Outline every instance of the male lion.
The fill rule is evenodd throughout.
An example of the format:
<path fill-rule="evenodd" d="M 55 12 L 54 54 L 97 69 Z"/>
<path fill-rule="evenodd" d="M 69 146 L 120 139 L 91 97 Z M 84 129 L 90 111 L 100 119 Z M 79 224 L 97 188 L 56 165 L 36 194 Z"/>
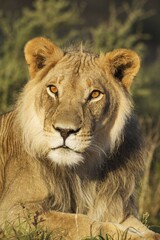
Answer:
<path fill-rule="evenodd" d="M 27 209 L 34 212 L 38 210 L 42 215 L 44 220 L 42 224 L 52 230 L 61 227 L 64 231 L 63 239 L 80 239 L 91 234 L 109 233 L 114 239 L 118 239 L 118 234 L 128 229 L 128 239 L 160 239 L 157 235 L 146 228 L 133 215 L 137 215 L 134 196 L 134 189 L 138 184 L 144 168 L 143 147 L 139 131 L 133 112 L 133 106 L 129 91 L 133 79 L 139 70 L 140 62 L 139 58 L 135 52 L 125 49 L 120 49 L 98 56 L 84 51 L 72 50 L 65 52 L 45 38 L 40 37 L 29 41 L 25 47 L 25 57 L 30 71 L 30 80 L 25 86 L 18 100 L 14 110 L 0 117 L 0 146 L 1 150 L 0 161 L 0 223 L 3 224 L 7 220 L 15 222 L 19 213 L 23 218 L 21 205 L 24 204 Z"/>

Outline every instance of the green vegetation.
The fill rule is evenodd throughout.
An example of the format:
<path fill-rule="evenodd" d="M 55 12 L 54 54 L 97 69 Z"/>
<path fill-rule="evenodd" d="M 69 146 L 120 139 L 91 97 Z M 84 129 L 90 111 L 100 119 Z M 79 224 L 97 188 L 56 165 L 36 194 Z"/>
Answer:
<path fill-rule="evenodd" d="M 89 237 L 81 240 L 114 240 L 113 237 L 106 233 L 106 235 L 104 238 L 100 233 L 100 235 L 93 237 Z M 129 229 L 127 229 L 127 230 L 120 234 L 120 232 L 119 234 L 117 230 L 117 240 L 128 240 L 131 238 L 128 238 L 128 233 Z"/>
<path fill-rule="evenodd" d="M 14 223 L 13 225 L 13 222 L 5 222 L 5 227 L 4 225 L 3 230 L 0 230 L 0 239 L 7 240 L 31 240 L 51 240 L 52 233 L 41 227 L 40 223 L 44 221 L 42 220 L 44 219 L 40 218 L 38 211 L 34 214 L 30 214 L 29 212 L 25 212 L 25 217 L 23 218 L 19 216 Z"/>
<path fill-rule="evenodd" d="M 145 1 L 123 1 L 126 3 L 117 8 L 113 0 L 106 18 L 96 24 L 92 25 L 92 21 L 86 22 L 84 16 L 85 5 L 78 6 L 70 0 L 35 0 L 32 9 L 27 8 L 23 9 L 22 13 L 15 17 L 4 16 L 1 11 L 0 18 L 0 39 L 1 43 L 0 54 L 0 64 L 1 68 L 0 75 L 0 93 L 1 97 L 0 106 L 0 112 L 2 113 L 11 109 L 18 93 L 28 78 L 27 68 L 24 60 L 23 49 L 26 42 L 30 39 L 37 36 L 44 36 L 49 38 L 57 44 L 61 46 L 69 45 L 73 43 L 84 41 L 88 43 L 92 42 L 92 48 L 97 52 L 110 50 L 123 47 L 133 49 L 139 53 L 142 59 L 142 68 L 136 80 L 133 89 L 133 94 L 136 104 L 136 109 L 139 115 L 146 138 L 147 145 L 149 153 L 146 158 L 147 165 L 145 177 L 142 185 L 142 189 L 140 199 L 140 213 L 147 211 L 150 213 L 150 218 L 152 223 L 156 224 L 160 223 L 160 165 L 160 120 L 158 119 L 160 107 L 159 95 L 160 93 L 159 67 L 160 53 L 157 53 L 157 58 L 149 61 L 146 61 L 151 54 L 152 57 L 152 52 L 148 50 L 147 41 L 150 36 L 143 31 L 143 21 L 152 15 L 153 11 L 146 12 L 145 7 Z M 42 231 L 40 237 L 34 239 L 39 239 L 46 234 L 44 239 L 49 239 L 49 235 Z M 17 239 L 30 239 L 32 238 L 25 238 L 22 233 L 22 238 L 18 235 Z M 21 234 L 21 230 L 16 230 L 14 234 Z M 8 225 L 8 229 L 12 226 Z M 102 239 L 97 237 L 96 239 Z"/>
<path fill-rule="evenodd" d="M 34 2 L 34 9 L 24 9 L 22 16 L 16 19 L 12 23 L 12 19 L 3 17 L 2 13 L 0 19 L 1 22 L 0 31 L 2 34 L 2 39 L 0 54 L 0 63 L 1 67 L 0 76 L 0 87 L 1 85 L 0 93 L 1 97 L 0 106 L 0 112 L 10 109 L 10 106 L 15 98 L 17 92 L 24 84 L 28 77 L 26 65 L 24 59 L 23 49 L 26 42 L 34 37 L 39 36 L 44 36 L 49 38 L 61 45 L 65 43 L 74 39 L 78 35 L 78 31 L 77 27 L 80 25 L 81 21 L 79 14 L 73 4 L 71 4 L 67 1 L 63 0 L 59 1 L 54 1 L 50 0 L 44 1 L 38 0 Z"/>

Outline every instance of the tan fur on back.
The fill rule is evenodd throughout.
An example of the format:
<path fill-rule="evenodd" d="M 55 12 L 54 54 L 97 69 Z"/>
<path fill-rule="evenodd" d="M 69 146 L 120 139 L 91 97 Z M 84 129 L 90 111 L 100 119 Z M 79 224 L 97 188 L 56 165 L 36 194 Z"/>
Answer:
<path fill-rule="evenodd" d="M 138 55 L 133 51 L 125 49 L 119 49 L 99 56 L 80 50 L 75 50 L 64 52 L 45 38 L 37 38 L 28 42 L 25 48 L 25 58 L 29 66 L 30 78 L 20 95 L 14 110 L 0 117 L 0 146 L 1 150 L 0 163 L 0 224 L 7 220 L 14 220 L 21 211 L 20 205 L 23 204 L 33 212 L 38 209 L 45 220 L 43 224 L 52 230 L 60 226 L 68 231 L 67 239 L 78 239 L 89 233 L 90 226 L 95 222 L 94 234 L 102 229 L 109 232 L 115 236 L 116 228 L 122 231 L 126 229 L 121 224 L 126 221 L 131 214 L 137 214 L 134 196 L 135 188 L 138 184 L 144 168 L 143 147 L 138 126 L 133 113 L 133 106 L 129 91 L 132 82 L 139 69 L 140 63 Z M 139 233 L 143 238 L 143 233 Z"/>

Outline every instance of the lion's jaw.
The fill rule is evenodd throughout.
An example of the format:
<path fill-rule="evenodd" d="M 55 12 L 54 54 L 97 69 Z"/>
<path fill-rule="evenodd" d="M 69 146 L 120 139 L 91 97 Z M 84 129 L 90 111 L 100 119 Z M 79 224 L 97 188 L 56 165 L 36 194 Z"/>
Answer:
<path fill-rule="evenodd" d="M 91 142 L 86 140 L 85 143 L 81 140 L 79 139 L 80 140 L 76 139 L 79 138 L 74 134 L 72 134 L 64 141 L 60 133 L 54 130 L 53 135 L 54 137 L 50 139 L 49 144 L 49 152 L 47 156 L 52 162 L 54 162 L 59 165 L 67 165 L 71 166 L 79 164 L 79 163 L 84 161 L 84 159 L 83 154 L 88 146 L 89 146 L 90 143 Z"/>

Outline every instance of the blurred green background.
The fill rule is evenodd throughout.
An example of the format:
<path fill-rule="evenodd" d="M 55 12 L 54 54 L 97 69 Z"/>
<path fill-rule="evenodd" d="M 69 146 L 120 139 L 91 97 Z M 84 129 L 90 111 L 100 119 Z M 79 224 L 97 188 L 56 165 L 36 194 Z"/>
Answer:
<path fill-rule="evenodd" d="M 19 0 L 0 0 L 0 100 L 0 114 L 12 109 L 18 93 L 28 78 L 28 74 L 24 59 L 23 50 L 25 43 L 30 39 L 37 36 L 44 36 L 49 38 L 57 44 L 63 47 L 82 42 L 89 46 L 94 52 L 109 51 L 115 48 L 130 48 L 136 51 L 141 56 L 142 64 L 140 72 L 136 78 L 132 91 L 139 120 L 145 135 L 147 149 L 146 162 L 146 168 L 138 201 L 140 216 L 147 212 L 150 214 L 149 221 L 152 224 L 160 224 L 160 13 L 160 0 L 131 0 L 98 0 Z"/>

